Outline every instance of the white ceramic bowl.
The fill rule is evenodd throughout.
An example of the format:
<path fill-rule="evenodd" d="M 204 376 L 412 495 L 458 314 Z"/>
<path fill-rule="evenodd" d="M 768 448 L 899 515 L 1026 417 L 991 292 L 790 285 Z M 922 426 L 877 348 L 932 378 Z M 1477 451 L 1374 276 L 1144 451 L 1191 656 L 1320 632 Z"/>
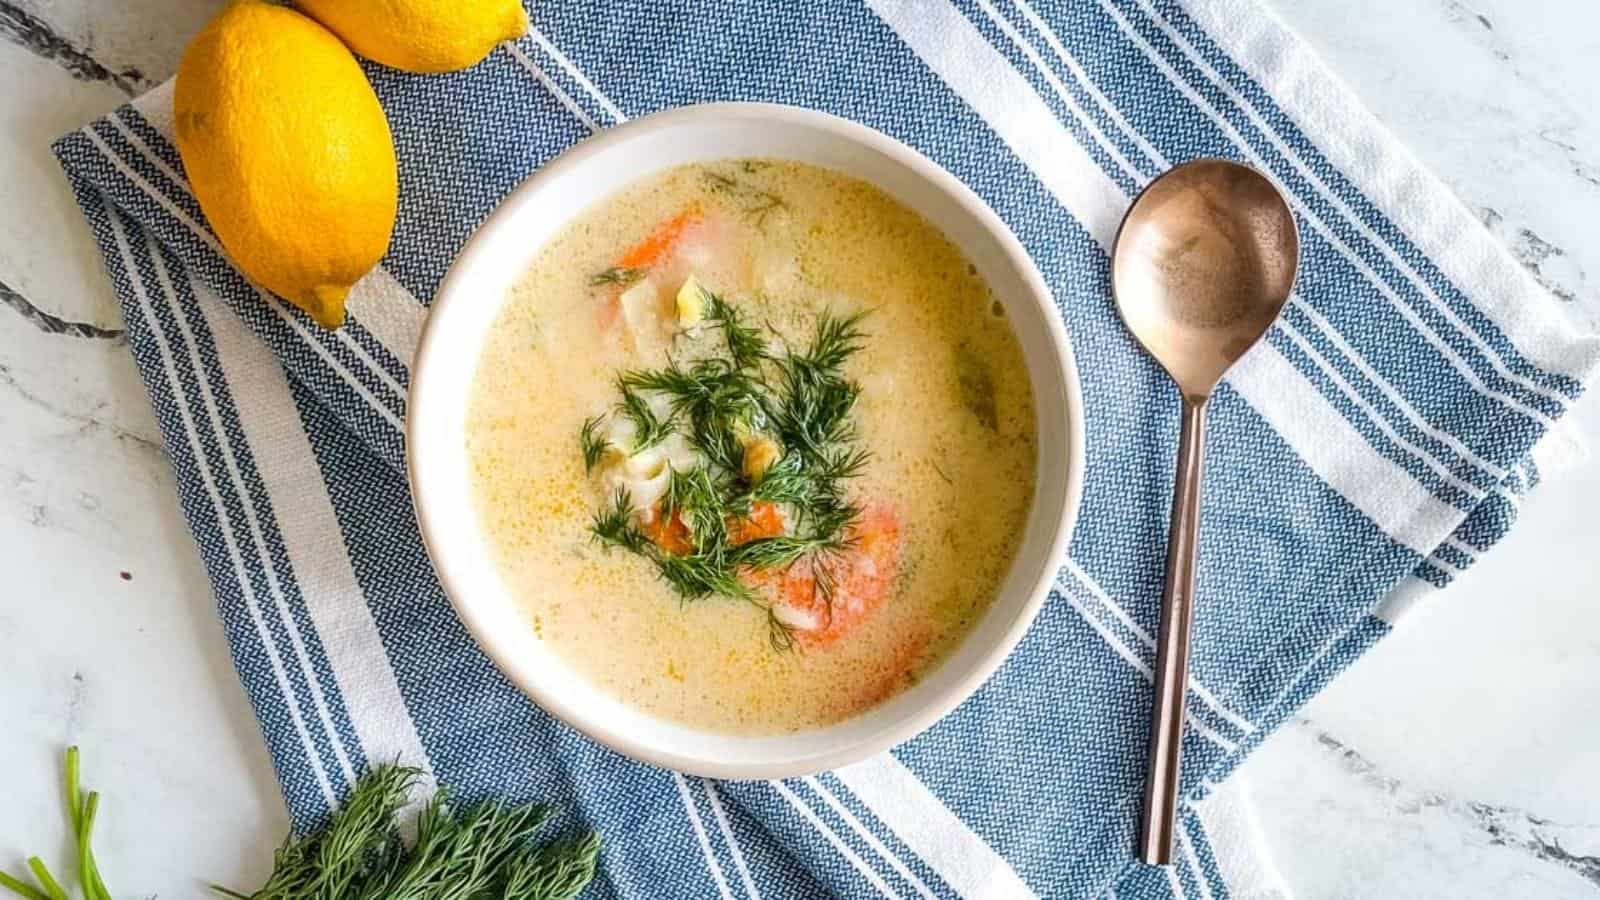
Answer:
<path fill-rule="evenodd" d="M 695 774 L 723 778 L 774 778 L 813 773 L 862 759 L 920 733 L 969 696 L 1002 662 L 1033 621 L 1064 553 L 1078 510 L 1084 466 L 1083 418 L 1075 362 L 1051 295 L 1024 248 L 986 204 L 956 178 L 906 145 L 858 124 L 811 110 L 766 104 L 727 103 L 694 106 L 658 113 L 603 132 L 570 149 L 515 189 L 469 240 L 437 292 L 412 370 L 407 426 L 410 481 L 421 532 L 444 588 L 471 634 L 506 675 L 544 709 L 594 739 L 635 759 Z M 523 274 L 540 247 L 576 215 L 640 177 L 673 165 L 734 157 L 784 158 L 825 167 L 871 182 L 929 220 L 963 250 L 1002 301 L 1024 352 L 1039 420 L 1036 495 L 1016 559 L 990 608 L 954 654 L 910 689 L 846 722 L 786 736 L 748 737 L 712 734 L 653 717 L 594 687 L 533 634 L 497 571 L 490 547 L 478 528 L 464 437 L 468 402 L 479 351 L 512 283 Z"/>

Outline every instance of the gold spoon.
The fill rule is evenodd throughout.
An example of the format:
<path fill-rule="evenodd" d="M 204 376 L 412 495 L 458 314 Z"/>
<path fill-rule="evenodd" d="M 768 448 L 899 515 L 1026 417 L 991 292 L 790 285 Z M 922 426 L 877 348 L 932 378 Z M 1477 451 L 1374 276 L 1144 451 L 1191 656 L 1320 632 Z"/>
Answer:
<path fill-rule="evenodd" d="M 1206 401 L 1227 369 L 1259 340 L 1278 315 L 1293 288 L 1300 247 L 1294 216 L 1274 183 L 1251 167 L 1224 160 L 1203 158 L 1179 166 L 1157 178 L 1135 199 L 1119 230 L 1112 258 L 1112 287 L 1119 312 L 1129 330 L 1175 381 L 1184 399 L 1160 619 L 1148 769 L 1140 833 L 1140 855 L 1146 863 L 1165 865 L 1172 861 L 1175 814 L 1178 799 L 1204 449 Z"/>

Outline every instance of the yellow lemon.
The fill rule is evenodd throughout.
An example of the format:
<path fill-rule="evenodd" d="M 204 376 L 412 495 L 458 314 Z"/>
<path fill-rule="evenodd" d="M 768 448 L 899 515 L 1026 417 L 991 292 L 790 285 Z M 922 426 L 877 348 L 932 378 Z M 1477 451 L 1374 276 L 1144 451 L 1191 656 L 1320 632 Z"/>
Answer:
<path fill-rule="evenodd" d="M 529 27 L 529 19 L 519 0 L 296 0 L 298 6 L 343 38 L 353 50 L 374 61 L 409 72 L 430 73 L 452 71 L 469 67 L 486 57 L 498 43 L 523 36 Z"/>
<path fill-rule="evenodd" d="M 354 56 L 334 34 L 300 12 L 256 0 L 238 0 L 213 19 L 187 48 L 177 74 L 174 103 L 177 147 L 198 202 L 230 258 L 249 278 L 300 307 L 325 327 L 336 328 L 344 321 L 344 302 L 351 285 L 379 262 L 387 247 L 396 215 L 398 186 L 396 158 L 391 133 L 377 98 Z"/>

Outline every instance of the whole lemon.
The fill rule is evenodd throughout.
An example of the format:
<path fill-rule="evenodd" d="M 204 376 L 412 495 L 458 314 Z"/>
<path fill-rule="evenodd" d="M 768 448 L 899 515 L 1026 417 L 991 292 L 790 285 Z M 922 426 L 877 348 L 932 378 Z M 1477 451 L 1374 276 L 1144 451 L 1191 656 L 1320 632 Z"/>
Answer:
<path fill-rule="evenodd" d="M 175 89 L 176 144 L 198 202 L 230 258 L 249 278 L 302 308 L 324 327 L 336 328 L 344 321 L 344 302 L 351 285 L 377 264 L 386 251 L 396 215 L 398 183 L 394 145 L 385 115 L 357 60 L 336 36 L 311 19 L 288 8 L 254 0 L 237 0 L 213 19 L 189 45 L 179 66 Z"/>
<path fill-rule="evenodd" d="M 529 27 L 529 19 L 519 0 L 295 0 L 299 6 L 346 41 L 353 50 L 372 60 L 407 72 L 430 73 L 452 71 L 469 67 L 486 57 L 498 43 L 523 36 Z"/>

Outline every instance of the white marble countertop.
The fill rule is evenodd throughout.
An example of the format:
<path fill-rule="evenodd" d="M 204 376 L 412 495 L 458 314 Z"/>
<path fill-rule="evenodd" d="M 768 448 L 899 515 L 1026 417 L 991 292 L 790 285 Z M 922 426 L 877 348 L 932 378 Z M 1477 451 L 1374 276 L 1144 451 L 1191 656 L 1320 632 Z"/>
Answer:
<path fill-rule="evenodd" d="M 206 879 L 247 886 L 259 883 L 286 824 L 268 759 L 232 668 L 199 560 L 183 524 L 151 411 L 119 332 L 118 308 L 88 235 L 48 149 L 49 142 L 171 74 L 186 40 L 221 0 L 0 0 L 0 244 L 0 724 L 0 866 L 13 867 L 27 853 L 66 857 L 55 753 L 69 741 L 86 747 L 86 780 L 107 793 L 97 842 L 103 868 L 125 896 L 198 896 Z M 1503 545 L 1338 680 L 1244 766 L 1280 869 L 1299 897 L 1600 897 L 1600 581 L 1590 510 L 1600 505 L 1600 471 L 1591 466 L 1553 478 L 1526 504 L 1520 524 Z M 1587 226 L 1600 196 L 1600 7 L 1586 0 L 1274 0 L 1281 14 L 1310 40 L 1371 106 L 1587 323 L 1600 322 L 1600 243 Z M 1600 401 L 1585 400 L 1576 419 L 1592 441 L 1600 437 Z"/>

